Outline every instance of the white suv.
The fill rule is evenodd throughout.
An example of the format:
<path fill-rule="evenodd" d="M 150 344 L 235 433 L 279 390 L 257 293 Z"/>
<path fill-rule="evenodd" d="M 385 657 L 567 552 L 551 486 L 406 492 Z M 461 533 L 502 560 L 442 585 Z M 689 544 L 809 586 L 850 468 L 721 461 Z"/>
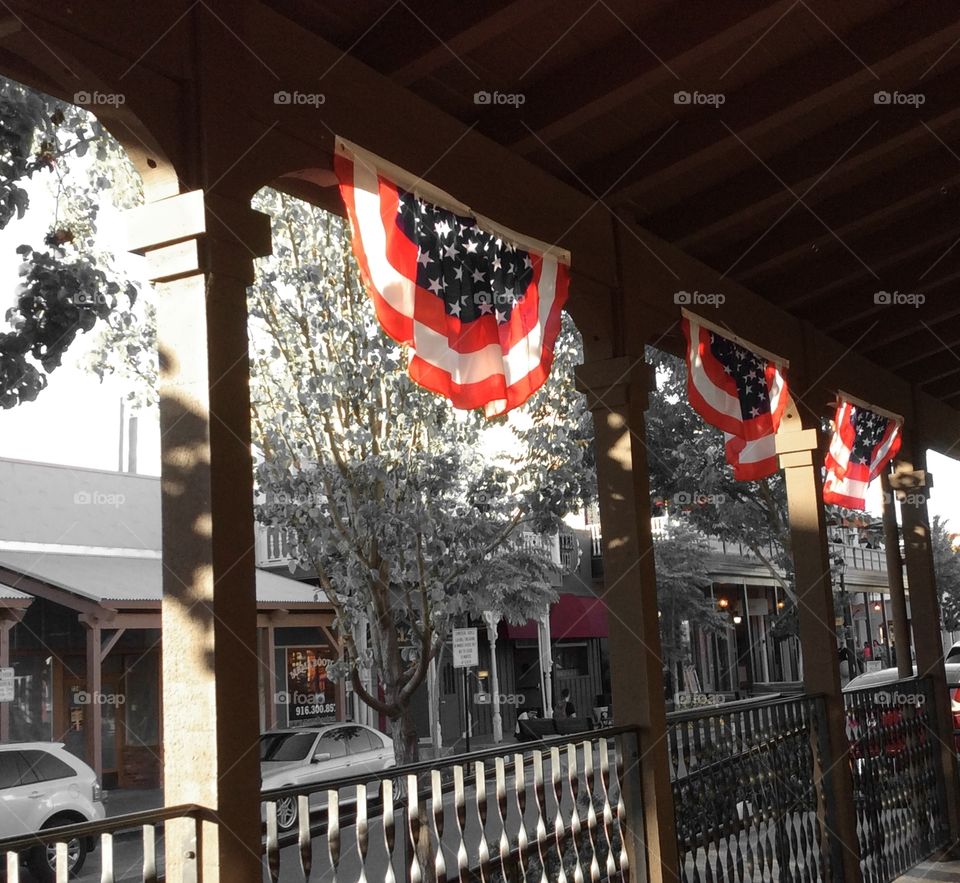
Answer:
<path fill-rule="evenodd" d="M 100 787 L 93 769 L 65 749 L 62 743 L 26 742 L 0 745 L 0 837 L 12 837 L 73 823 L 102 820 L 105 816 Z M 38 881 L 54 880 L 55 849 L 37 845 L 22 856 Z M 87 852 L 94 848 L 96 838 L 76 838 L 68 843 L 68 869 L 71 874 L 77 873 L 83 865 Z"/>

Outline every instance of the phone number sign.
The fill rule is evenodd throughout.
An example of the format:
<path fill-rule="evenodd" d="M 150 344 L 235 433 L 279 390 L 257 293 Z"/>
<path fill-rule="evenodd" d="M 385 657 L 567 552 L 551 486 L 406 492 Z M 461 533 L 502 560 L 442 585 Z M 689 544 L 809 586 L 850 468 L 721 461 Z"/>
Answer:
<path fill-rule="evenodd" d="M 286 677 L 287 691 L 279 697 L 280 703 L 287 706 L 288 722 L 322 719 L 333 719 L 337 717 L 336 686 L 327 674 L 327 666 L 330 662 L 329 651 L 317 648 L 286 648 Z"/>

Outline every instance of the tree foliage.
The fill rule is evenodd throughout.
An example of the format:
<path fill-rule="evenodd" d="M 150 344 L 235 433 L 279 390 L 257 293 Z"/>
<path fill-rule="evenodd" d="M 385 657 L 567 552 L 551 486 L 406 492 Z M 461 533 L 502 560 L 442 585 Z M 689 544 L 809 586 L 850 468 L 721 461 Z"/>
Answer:
<path fill-rule="evenodd" d="M 646 357 L 657 369 L 658 389 L 651 396 L 647 419 L 650 478 L 655 507 L 659 504 L 673 514 L 684 517 L 691 526 L 703 534 L 744 545 L 767 567 L 772 581 L 792 591 L 792 568 L 785 488 L 781 472 L 760 481 L 737 481 L 725 461 L 723 433 L 706 423 L 688 403 L 686 390 L 687 374 L 685 360 L 650 348 Z"/>
<path fill-rule="evenodd" d="M 682 682 L 682 667 L 692 662 L 689 645 L 689 630 L 696 629 L 709 634 L 720 631 L 727 623 L 707 593 L 712 581 L 708 572 L 708 548 L 701 533 L 680 521 L 671 525 L 668 535 L 655 540 L 654 547 L 657 575 L 657 594 L 662 655 L 662 660 L 676 691 L 676 685 Z"/>
<path fill-rule="evenodd" d="M 570 336 L 560 346 L 554 377 L 517 416 L 488 425 L 478 413 L 454 411 L 447 401 L 413 384 L 405 370 L 406 353 L 382 333 L 360 281 L 343 220 L 272 191 L 263 191 L 256 205 L 273 216 L 274 254 L 262 261 L 250 293 L 253 419 L 263 456 L 257 470 L 260 520 L 290 532 L 294 564 L 316 573 L 350 652 L 342 665 L 362 699 L 392 721 L 399 760 L 416 757 L 417 745 L 410 704 L 451 627 L 492 608 L 516 623 L 542 612 L 555 597 L 537 533 L 558 528 L 558 519 L 580 499 L 589 431 L 579 395 L 572 392 L 568 360 L 576 359 L 577 347 Z M 365 690 L 359 671 L 368 663 L 380 679 L 380 693 Z M 367 658 L 355 636 L 368 625 L 371 634 Z"/>
<path fill-rule="evenodd" d="M 940 594 L 941 619 L 943 628 L 952 632 L 960 629 L 960 558 L 954 548 L 948 521 L 935 515 L 931 524 L 931 544 L 933 556 L 936 584 Z"/>
<path fill-rule="evenodd" d="M 25 183 L 36 175 L 48 175 L 55 194 L 55 215 L 42 243 L 19 245 L 20 279 L 14 306 L 5 313 L 12 330 L 0 332 L 0 407 L 9 408 L 37 397 L 79 333 L 90 331 L 98 322 L 126 312 L 136 299 L 137 287 L 117 269 L 113 256 L 99 248 L 96 241 L 97 219 L 103 192 L 112 188 L 115 200 L 127 206 L 139 198 L 139 182 L 118 145 L 91 115 L 73 106 L 25 88 L 0 77 L 0 229 L 25 215 L 31 198 Z"/>

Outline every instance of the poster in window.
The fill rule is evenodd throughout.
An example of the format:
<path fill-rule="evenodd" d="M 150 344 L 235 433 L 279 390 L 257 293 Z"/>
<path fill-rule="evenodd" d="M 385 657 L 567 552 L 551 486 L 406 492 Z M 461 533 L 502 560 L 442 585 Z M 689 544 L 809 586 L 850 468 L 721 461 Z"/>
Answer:
<path fill-rule="evenodd" d="M 336 688 L 334 682 L 328 677 L 327 667 L 331 660 L 328 651 L 319 649 L 297 648 L 286 648 L 288 722 L 292 724 L 303 721 L 336 718 Z"/>

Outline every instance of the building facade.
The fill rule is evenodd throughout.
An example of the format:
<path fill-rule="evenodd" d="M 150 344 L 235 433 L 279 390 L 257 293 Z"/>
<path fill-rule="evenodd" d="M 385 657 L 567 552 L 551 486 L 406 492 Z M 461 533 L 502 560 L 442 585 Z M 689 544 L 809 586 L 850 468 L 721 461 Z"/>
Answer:
<path fill-rule="evenodd" d="M 153 477 L 0 459 L 0 668 L 13 669 L 13 699 L 0 703 L 0 741 L 59 741 L 99 772 L 105 787 L 159 787 L 162 764 L 162 665 L 161 606 L 163 567 L 160 557 L 160 480 Z M 340 654 L 330 605 L 319 591 L 307 583 L 261 569 L 257 573 L 259 651 L 258 680 L 262 727 L 308 723 L 347 716 L 344 691 L 327 677 L 326 665 Z"/>

